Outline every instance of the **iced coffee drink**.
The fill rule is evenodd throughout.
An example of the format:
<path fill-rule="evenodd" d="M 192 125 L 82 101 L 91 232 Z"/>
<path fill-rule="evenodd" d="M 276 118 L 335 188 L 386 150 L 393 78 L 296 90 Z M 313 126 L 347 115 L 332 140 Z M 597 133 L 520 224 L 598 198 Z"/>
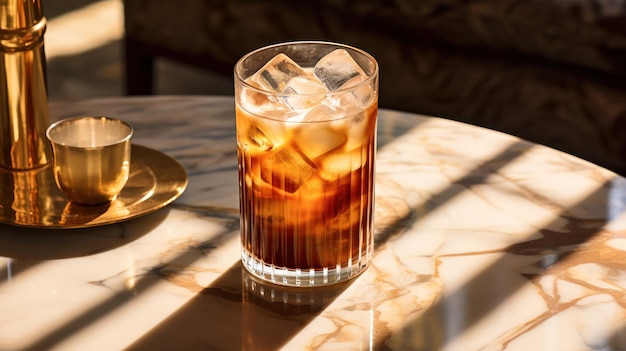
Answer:
<path fill-rule="evenodd" d="M 326 285 L 344 281 L 361 273 L 371 262 L 373 247 L 374 166 L 375 162 L 378 88 L 378 66 L 370 55 L 358 49 L 338 44 L 321 42 L 294 42 L 262 48 L 243 57 L 235 66 L 235 90 L 241 220 L 242 260 L 245 268 L 258 277 L 278 284 L 298 286 Z"/>

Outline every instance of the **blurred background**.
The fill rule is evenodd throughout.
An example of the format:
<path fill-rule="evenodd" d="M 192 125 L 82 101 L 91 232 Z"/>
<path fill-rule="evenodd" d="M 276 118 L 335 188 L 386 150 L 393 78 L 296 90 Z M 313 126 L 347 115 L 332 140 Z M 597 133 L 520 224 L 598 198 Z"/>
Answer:
<path fill-rule="evenodd" d="M 49 97 L 50 101 L 75 100 L 98 97 L 119 96 L 125 95 L 123 37 L 124 29 L 122 0 L 45 0 L 43 3 L 44 13 L 48 21 L 47 30 L 44 37 L 47 63 Z M 215 75 L 192 67 L 164 59 L 155 61 L 154 94 L 232 94 L 232 80 L 227 77 Z"/>
<path fill-rule="evenodd" d="M 468 0 L 388 1 L 320 0 L 315 2 L 279 0 L 41 0 L 48 23 L 45 37 L 50 101 L 131 95 L 233 95 L 232 70 L 235 62 L 249 51 L 273 43 L 297 40 L 329 40 L 354 46 L 373 54 L 380 66 L 379 107 L 447 118 L 500 131 L 567 152 L 626 175 L 626 6 L 626 1 L 584 0 Z"/>

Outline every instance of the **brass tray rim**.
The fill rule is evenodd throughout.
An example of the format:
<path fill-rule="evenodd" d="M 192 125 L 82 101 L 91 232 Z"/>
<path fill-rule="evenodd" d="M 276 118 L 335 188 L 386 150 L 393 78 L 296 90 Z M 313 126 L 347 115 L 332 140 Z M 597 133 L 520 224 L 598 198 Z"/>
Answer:
<path fill-rule="evenodd" d="M 188 184 L 188 175 L 184 167 L 175 159 L 157 150 L 137 144 L 131 144 L 131 170 L 134 165 L 140 164 L 144 166 L 139 168 L 140 172 L 150 172 L 154 178 L 156 191 L 151 192 L 149 196 L 142 198 L 138 196 L 136 200 L 143 200 L 139 204 L 151 204 L 142 206 L 134 204 L 123 206 L 117 209 L 127 209 L 131 211 L 125 215 L 107 216 L 102 219 L 96 217 L 92 220 L 74 223 L 64 223 L 54 222 L 50 223 L 18 221 L 14 216 L 8 216 L 8 212 L 0 201 L 0 223 L 26 228 L 41 229 L 75 229 L 105 226 L 126 221 L 150 214 L 170 204 L 180 197 L 186 189 Z M 62 196 L 55 183 L 51 179 L 52 187 L 47 187 L 50 196 Z M 159 168 L 167 163 L 168 174 L 163 175 L 158 172 L 153 172 L 155 168 Z M 25 171 L 16 171 L 0 168 L 0 172 L 7 174 L 12 174 Z M 151 203 L 147 201 L 155 197 L 157 194 L 161 200 Z M 159 192 L 159 187 L 164 188 L 166 186 L 172 190 L 165 192 Z M 62 204 L 71 208 L 69 200 L 65 200 Z M 49 164 L 42 168 L 51 168 Z M 163 186 L 165 180 L 169 183 Z M 46 170 L 33 170 L 37 172 Z M 125 194 L 123 189 L 121 194 Z M 113 204 L 117 204 L 115 199 Z"/>

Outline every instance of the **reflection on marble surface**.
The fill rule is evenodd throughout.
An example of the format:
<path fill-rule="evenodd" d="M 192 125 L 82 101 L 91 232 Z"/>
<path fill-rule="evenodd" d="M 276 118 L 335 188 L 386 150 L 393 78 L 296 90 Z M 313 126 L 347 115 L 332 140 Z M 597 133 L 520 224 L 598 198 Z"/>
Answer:
<path fill-rule="evenodd" d="M 491 131 L 454 122 L 391 111 L 380 111 L 376 196 L 376 249 L 373 263 L 363 275 L 350 282 L 322 289 L 292 289 L 263 284 L 246 275 L 239 262 L 239 226 L 233 103 L 230 97 L 188 97 L 107 98 L 51 105 L 52 119 L 89 114 L 109 115 L 130 121 L 135 129 L 134 142 L 160 151 L 178 160 L 189 173 L 188 189 L 173 204 L 148 216 L 108 226 L 73 230 L 34 230 L 0 224 L 0 350 L 105 350 L 206 349 L 365 350 L 626 350 L 626 180 L 606 170 L 554 150 Z"/>

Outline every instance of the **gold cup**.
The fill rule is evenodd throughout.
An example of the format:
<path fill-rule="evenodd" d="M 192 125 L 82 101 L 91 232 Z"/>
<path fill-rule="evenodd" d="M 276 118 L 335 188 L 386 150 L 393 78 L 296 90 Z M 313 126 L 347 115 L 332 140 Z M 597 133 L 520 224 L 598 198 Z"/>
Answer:
<path fill-rule="evenodd" d="M 131 138 L 133 133 L 132 127 L 127 123 L 121 120 L 107 117 L 99 117 L 85 116 L 65 119 L 51 125 L 47 130 L 46 134 L 52 145 L 54 174 L 57 185 L 70 201 L 82 205 L 100 205 L 112 202 L 122 190 L 128 180 L 130 165 Z"/>

